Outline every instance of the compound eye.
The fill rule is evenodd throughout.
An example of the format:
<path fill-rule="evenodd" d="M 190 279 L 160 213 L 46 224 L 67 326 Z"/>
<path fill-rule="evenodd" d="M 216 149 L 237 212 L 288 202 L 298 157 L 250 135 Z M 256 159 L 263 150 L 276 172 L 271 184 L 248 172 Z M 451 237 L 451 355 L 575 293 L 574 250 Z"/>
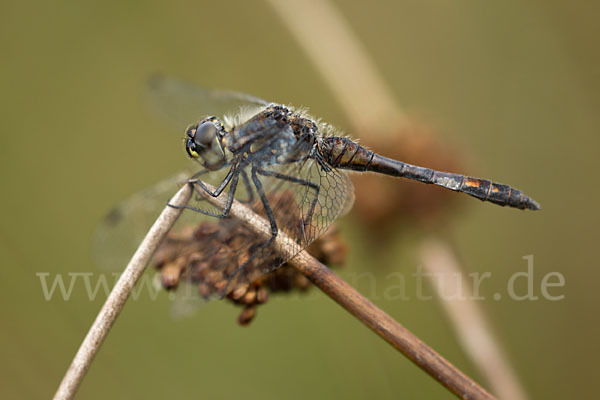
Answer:
<path fill-rule="evenodd" d="M 188 139 L 193 139 L 197 129 L 197 125 L 192 125 L 188 127 L 186 131 L 186 136 L 187 134 Z"/>
<path fill-rule="evenodd" d="M 188 154 L 190 157 L 195 158 L 199 157 L 199 155 L 197 151 L 196 150 L 196 146 L 193 140 L 189 139 L 186 144 L 186 150 Z"/>
<path fill-rule="evenodd" d="M 199 125 L 196 130 L 195 134 L 193 137 L 195 143 L 200 146 L 206 148 L 210 148 L 217 134 L 217 129 L 213 123 L 208 121 Z"/>

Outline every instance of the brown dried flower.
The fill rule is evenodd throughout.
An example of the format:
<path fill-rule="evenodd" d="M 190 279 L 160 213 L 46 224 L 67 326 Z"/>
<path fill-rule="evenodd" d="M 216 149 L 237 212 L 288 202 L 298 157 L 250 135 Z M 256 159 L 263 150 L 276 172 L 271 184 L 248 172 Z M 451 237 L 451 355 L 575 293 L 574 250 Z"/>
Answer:
<path fill-rule="evenodd" d="M 203 221 L 197 226 L 189 226 L 181 230 L 169 234 L 155 255 L 154 262 L 156 267 L 160 272 L 162 286 L 168 290 L 176 290 L 181 280 L 193 284 L 197 287 L 199 296 L 208 299 L 226 291 L 226 299 L 243 308 L 238 320 L 239 325 L 246 325 L 255 317 L 257 306 L 267 303 L 270 293 L 283 293 L 295 290 L 305 292 L 310 286 L 310 282 L 305 276 L 286 263 L 279 268 L 264 274 L 261 266 L 271 264 L 277 254 L 267 252 L 249 263 L 244 272 L 245 279 L 235 279 L 230 281 L 228 278 L 250 255 L 251 250 L 242 245 L 255 239 L 253 232 L 237 221 L 229 219 Z M 309 246 L 306 251 L 325 264 L 342 265 L 345 261 L 347 247 L 341 239 L 335 227 L 331 227 L 328 231 Z M 292 198 L 277 202 L 283 196 L 292 196 L 284 191 L 269 199 L 272 203 L 289 204 L 290 210 L 283 214 L 297 219 L 298 223 L 302 222 Z M 258 204 L 252 208 L 259 208 Z"/>

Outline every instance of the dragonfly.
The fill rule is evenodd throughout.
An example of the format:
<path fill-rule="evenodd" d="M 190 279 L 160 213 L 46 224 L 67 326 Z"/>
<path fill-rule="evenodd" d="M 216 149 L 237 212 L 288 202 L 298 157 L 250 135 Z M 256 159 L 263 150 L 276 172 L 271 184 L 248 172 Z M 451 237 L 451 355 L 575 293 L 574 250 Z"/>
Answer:
<path fill-rule="evenodd" d="M 279 267 L 324 234 L 335 220 L 349 211 L 354 199 L 354 190 L 347 172 L 363 173 L 368 172 L 409 179 L 463 193 L 486 202 L 518 209 L 539 210 L 539 204 L 519 190 L 507 185 L 483 179 L 413 165 L 378 154 L 344 135 L 334 127 L 311 116 L 307 110 L 266 101 L 254 96 L 236 92 L 215 90 L 198 87 L 171 77 L 155 77 L 150 84 L 150 96 L 154 108 L 181 126 L 187 125 L 184 135 L 185 151 L 191 162 L 191 169 L 137 194 L 113 210 L 99 228 L 101 243 L 122 241 L 119 232 L 141 237 L 149 224 L 139 222 L 140 215 L 157 214 L 179 182 L 191 185 L 195 194 L 185 208 L 182 225 L 207 221 L 217 227 L 199 240 L 204 243 L 201 252 L 210 253 L 212 285 L 204 290 L 203 296 L 207 298 L 221 298 L 242 285 L 246 284 Z M 247 205 L 269 223 L 270 235 L 267 239 L 244 230 L 243 224 L 229 216 L 235 200 Z M 283 233 L 293 240 L 293 248 L 286 252 L 287 259 L 280 255 L 274 244 L 276 237 Z M 224 199 L 220 206 L 206 200 L 207 196 Z M 110 255 L 114 250 L 105 246 L 101 252 Z M 225 249 L 226 256 L 219 256 L 219 252 Z"/>

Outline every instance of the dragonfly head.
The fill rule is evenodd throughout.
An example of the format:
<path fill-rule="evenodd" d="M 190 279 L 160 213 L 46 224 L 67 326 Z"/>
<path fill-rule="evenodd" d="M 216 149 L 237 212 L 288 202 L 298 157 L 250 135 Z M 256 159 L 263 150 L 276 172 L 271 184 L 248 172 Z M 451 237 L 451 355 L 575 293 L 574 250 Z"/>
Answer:
<path fill-rule="evenodd" d="M 225 161 L 225 155 L 222 143 L 222 139 L 225 134 L 223 123 L 215 117 L 208 117 L 199 122 L 188 127 L 186 131 L 186 151 L 191 158 L 201 158 L 205 168 L 210 170 L 217 169 L 222 166 Z"/>

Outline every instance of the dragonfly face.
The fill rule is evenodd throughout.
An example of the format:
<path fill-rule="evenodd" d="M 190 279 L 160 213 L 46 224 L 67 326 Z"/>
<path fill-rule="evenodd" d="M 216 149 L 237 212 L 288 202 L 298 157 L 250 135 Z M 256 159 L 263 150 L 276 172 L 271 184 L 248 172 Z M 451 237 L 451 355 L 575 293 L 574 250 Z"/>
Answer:
<path fill-rule="evenodd" d="M 221 168 L 226 161 L 222 143 L 222 138 L 226 133 L 223 125 L 221 121 L 215 117 L 208 117 L 196 124 L 190 126 L 186 131 L 187 140 L 186 141 L 186 151 L 191 158 L 201 158 L 203 162 L 204 167 L 209 170 L 215 170 Z"/>

